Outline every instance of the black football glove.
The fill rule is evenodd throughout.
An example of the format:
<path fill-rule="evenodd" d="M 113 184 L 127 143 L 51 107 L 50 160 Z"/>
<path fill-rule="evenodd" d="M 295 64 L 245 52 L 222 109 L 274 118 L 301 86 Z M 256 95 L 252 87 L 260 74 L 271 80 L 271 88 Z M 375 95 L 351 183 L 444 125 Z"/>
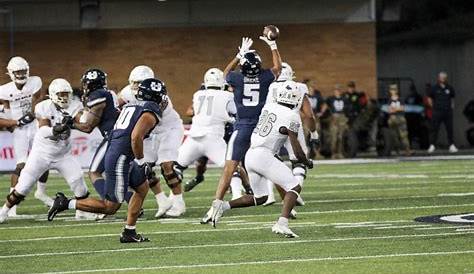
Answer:
<path fill-rule="evenodd" d="M 133 160 L 137 163 L 138 166 L 143 172 L 147 180 L 150 180 L 155 174 L 153 171 L 153 165 L 150 163 L 144 162 L 143 158 L 141 159 L 137 159 Z"/>
<path fill-rule="evenodd" d="M 35 120 L 35 116 L 30 112 L 28 112 L 20 118 L 17 122 L 17 126 L 21 127 L 26 125 L 34 121 Z"/>
<path fill-rule="evenodd" d="M 311 159 L 307 159 L 305 164 L 308 169 L 312 169 L 313 167 L 313 161 Z"/>
<path fill-rule="evenodd" d="M 74 118 L 72 116 L 68 115 L 64 115 L 62 120 L 61 124 L 65 125 L 71 129 L 75 128 L 74 127 Z"/>
<path fill-rule="evenodd" d="M 66 131 L 70 130 L 68 126 L 63 124 L 57 124 L 53 126 L 53 134 L 54 136 L 58 136 L 63 133 L 68 132 Z"/>

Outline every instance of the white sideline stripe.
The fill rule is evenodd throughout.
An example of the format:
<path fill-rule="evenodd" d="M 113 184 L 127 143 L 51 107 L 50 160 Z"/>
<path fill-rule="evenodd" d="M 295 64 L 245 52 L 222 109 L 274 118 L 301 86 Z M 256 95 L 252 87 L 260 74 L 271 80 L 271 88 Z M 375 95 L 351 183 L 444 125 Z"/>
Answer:
<path fill-rule="evenodd" d="M 318 214 L 346 213 L 360 212 L 381 211 L 403 210 L 418 209 L 444 208 L 458 207 L 473 206 L 474 202 L 469 204 L 446 205 L 424 206 L 397 207 L 391 208 L 376 208 L 354 209 L 335 210 L 323 211 L 310 211 L 305 212 L 303 211 L 297 213 L 301 215 Z M 277 216 L 281 213 L 268 213 L 266 214 L 240 215 L 226 216 L 224 217 L 227 219 L 245 218 L 260 217 Z M 148 221 L 143 221 L 139 223 L 157 222 L 160 220 L 152 220 Z M 75 225 L 69 225 L 70 226 L 75 226 L 90 225 L 88 224 L 79 224 Z M 59 225 L 56 227 L 63 227 L 68 225 Z M 37 228 L 41 226 L 34 226 L 30 228 Z M 52 226 L 43 226 L 46 227 L 54 227 Z M 13 229 L 11 228 L 2 228 L 5 229 Z M 110 224 L 109 222 L 102 224 Z M 4 242 L 4 240 L 0 240 L 0 242 Z M 27 228 L 25 227 L 18 227 L 21 228 Z M 93 224 L 98 224 L 97 222 Z"/>
<path fill-rule="evenodd" d="M 470 225 L 455 225 L 457 226 L 452 226 L 430 227 L 419 228 L 415 228 L 415 230 L 434 230 L 451 229 L 457 229 L 473 227 Z"/>
<path fill-rule="evenodd" d="M 422 224 L 416 225 L 418 224 L 413 224 L 411 225 L 390 226 L 380 227 L 371 228 L 375 230 L 392 229 L 408 228 L 423 227 L 430 227 L 433 225 L 429 224 Z"/>
<path fill-rule="evenodd" d="M 474 192 L 466 192 L 464 193 L 444 193 L 438 194 L 438 196 L 443 197 L 455 197 L 470 196 L 474 195 Z"/>
<path fill-rule="evenodd" d="M 362 173 L 360 174 L 327 174 L 311 175 L 308 177 L 313 178 L 340 178 L 361 179 L 375 178 L 382 179 L 388 179 L 409 178 L 416 179 L 425 178 L 429 178 L 429 176 L 425 174 L 386 174 Z"/>
<path fill-rule="evenodd" d="M 364 224 L 348 225 L 340 226 L 336 226 L 334 227 L 338 229 L 351 228 L 364 228 L 375 227 L 386 226 L 390 226 L 393 224 L 382 223 L 378 223 L 380 224 Z"/>
<path fill-rule="evenodd" d="M 196 248 L 223 247 L 229 247 L 253 245 L 269 245 L 290 244 L 305 243 L 328 242 L 356 241 L 365 240 L 378 240 L 393 239 L 416 238 L 438 237 L 463 235 L 468 234 L 472 234 L 473 232 L 462 233 L 458 232 L 453 232 L 449 233 L 425 234 L 414 234 L 382 236 L 360 237 L 353 237 L 331 238 L 323 239 L 301 240 L 272 241 L 266 242 L 245 242 L 235 243 L 213 244 L 195 245 L 175 246 L 153 247 L 128 248 L 99 250 L 77 251 L 58 252 L 36 253 L 32 253 L 0 256 L 0 259 L 22 258 L 26 257 L 47 256 L 75 255 L 99 253 L 127 252 L 132 251 L 159 250 L 181 249 Z"/>
<path fill-rule="evenodd" d="M 321 257 L 298 259 L 288 259 L 265 261 L 236 262 L 226 263 L 205 264 L 183 265 L 154 266 L 150 267 L 138 267 L 107 269 L 100 269 L 80 270 L 74 271 L 52 272 L 40 273 L 43 274 L 64 274 L 83 273 L 106 272 L 116 272 L 138 270 L 149 270 L 172 269 L 200 268 L 209 267 L 219 267 L 232 266 L 253 265 L 272 264 L 281 263 L 304 262 L 329 261 L 354 260 L 364 260 L 388 258 L 405 257 L 432 256 L 438 256 L 460 254 L 470 254 L 474 253 L 474 250 L 465 250 L 461 251 L 447 251 L 431 252 L 409 253 L 402 253 L 384 254 L 360 256 L 330 257 Z"/>

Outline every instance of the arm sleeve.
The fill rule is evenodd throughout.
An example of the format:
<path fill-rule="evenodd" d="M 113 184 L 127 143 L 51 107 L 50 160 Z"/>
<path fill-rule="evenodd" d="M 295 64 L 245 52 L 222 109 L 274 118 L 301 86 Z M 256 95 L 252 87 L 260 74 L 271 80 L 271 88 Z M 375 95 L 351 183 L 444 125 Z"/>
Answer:
<path fill-rule="evenodd" d="M 298 117 L 299 114 L 293 113 L 288 118 L 288 129 L 293 132 L 298 133 L 299 129 L 300 125 L 301 127 Z"/>

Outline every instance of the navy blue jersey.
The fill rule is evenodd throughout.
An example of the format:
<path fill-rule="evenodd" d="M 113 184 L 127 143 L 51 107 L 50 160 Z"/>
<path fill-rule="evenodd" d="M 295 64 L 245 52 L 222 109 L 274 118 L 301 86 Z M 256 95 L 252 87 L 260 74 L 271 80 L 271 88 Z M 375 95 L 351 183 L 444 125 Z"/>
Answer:
<path fill-rule="evenodd" d="M 108 91 L 104 89 L 98 89 L 89 93 L 87 97 L 87 102 L 86 104 L 89 109 L 101 103 L 105 102 L 106 104 L 101 117 L 98 127 L 100 131 L 103 136 L 108 136 L 114 125 L 119 115 L 118 104 L 116 100 L 113 93 Z"/>
<path fill-rule="evenodd" d="M 121 113 L 117 120 L 113 129 L 110 134 L 110 142 L 109 147 L 107 153 L 109 153 L 109 150 L 114 150 L 114 153 L 119 153 L 128 157 L 133 158 L 133 153 L 131 145 L 131 135 L 134 128 L 139 119 L 143 113 L 148 112 L 154 114 L 157 118 L 157 122 L 161 119 L 162 113 L 157 103 L 149 101 L 139 101 L 132 104 L 126 104 L 123 108 Z"/>
<path fill-rule="evenodd" d="M 262 70 L 259 76 L 254 78 L 250 78 L 244 77 L 242 73 L 234 71 L 227 74 L 226 79 L 227 83 L 234 89 L 234 99 L 237 109 L 237 118 L 236 125 L 256 125 L 258 122 L 259 116 L 266 101 L 269 86 L 276 78 L 270 69 L 265 70 Z"/>

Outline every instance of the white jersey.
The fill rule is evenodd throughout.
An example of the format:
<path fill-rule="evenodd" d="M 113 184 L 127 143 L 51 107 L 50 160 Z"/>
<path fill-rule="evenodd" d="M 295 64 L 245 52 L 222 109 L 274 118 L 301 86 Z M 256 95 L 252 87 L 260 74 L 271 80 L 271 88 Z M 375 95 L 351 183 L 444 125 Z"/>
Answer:
<path fill-rule="evenodd" d="M 263 147 L 269 149 L 274 154 L 278 153 L 280 149 L 284 144 L 288 137 L 287 135 L 281 134 L 279 130 L 282 126 L 294 132 L 298 132 L 300 125 L 300 115 L 293 110 L 287 107 L 274 103 L 269 104 L 265 104 L 260 115 L 259 120 L 251 136 L 251 148 Z"/>
<path fill-rule="evenodd" d="M 9 111 L 10 116 L 9 118 L 17 120 L 27 113 L 32 111 L 32 98 L 34 94 L 41 90 L 42 84 L 41 78 L 37 76 L 30 76 L 25 84 L 21 90 L 18 90 L 14 82 L 13 81 L 6 84 L 0 86 L 0 99 L 4 100 L 9 102 L 10 112 Z"/>
<path fill-rule="evenodd" d="M 266 100 L 266 104 L 272 103 L 276 103 L 276 97 L 278 89 L 285 82 L 280 82 L 276 81 L 278 82 L 273 82 L 269 87 L 269 95 L 268 95 Z M 301 99 L 302 98 L 309 93 L 307 85 L 303 83 L 297 82 L 295 82 L 297 87 L 297 91 L 299 91 L 301 95 Z M 301 109 L 303 100 L 301 100 L 299 104 L 293 109 L 295 112 L 299 112 Z"/>
<path fill-rule="evenodd" d="M 203 90 L 199 90 L 193 94 L 193 105 L 194 115 L 192 119 L 192 125 L 189 134 L 193 137 L 199 137 L 212 134 L 220 136 L 224 136 L 226 123 L 234 120 L 229 114 L 235 114 L 236 110 L 233 93 L 221 90 L 205 89 Z"/>
<path fill-rule="evenodd" d="M 170 98 L 169 103 L 165 110 L 163 111 L 162 118 L 157 126 L 153 129 L 153 133 L 157 134 L 162 133 L 172 128 L 178 128 L 176 127 L 182 128 L 182 121 L 179 115 L 174 108 Z M 134 103 L 138 101 L 132 91 L 130 85 L 126 85 L 120 92 L 119 96 L 124 102 L 129 103 Z"/>
<path fill-rule="evenodd" d="M 70 139 L 62 140 L 53 140 L 48 137 L 52 137 L 52 132 L 51 127 L 43 126 L 38 129 L 33 142 L 33 148 L 40 149 L 45 155 L 52 157 L 58 157 L 63 156 L 67 153 L 69 153 L 71 148 Z M 48 99 L 37 104 L 35 108 L 35 114 L 38 119 L 49 119 L 52 127 L 57 123 L 61 123 L 64 116 L 63 112 L 59 111 L 52 101 Z M 63 111 L 71 116 L 74 117 L 83 109 L 83 105 L 78 100 L 72 100 L 68 108 Z"/>

